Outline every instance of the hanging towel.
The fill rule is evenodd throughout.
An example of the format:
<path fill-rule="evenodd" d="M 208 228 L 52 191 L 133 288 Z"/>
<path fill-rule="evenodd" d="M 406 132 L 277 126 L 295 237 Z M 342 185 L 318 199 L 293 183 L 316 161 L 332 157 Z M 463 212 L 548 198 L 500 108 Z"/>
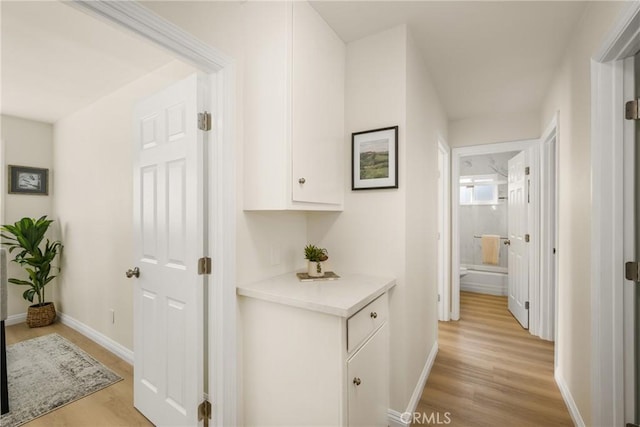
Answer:
<path fill-rule="evenodd" d="M 482 254 L 482 258 L 483 264 L 498 265 L 499 263 L 499 252 L 500 236 L 496 235 L 481 235 Z"/>

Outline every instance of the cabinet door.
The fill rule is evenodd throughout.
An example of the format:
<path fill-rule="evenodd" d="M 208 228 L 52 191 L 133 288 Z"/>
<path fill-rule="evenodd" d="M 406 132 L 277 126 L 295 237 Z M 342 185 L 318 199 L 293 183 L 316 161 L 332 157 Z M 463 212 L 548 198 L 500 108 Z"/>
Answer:
<path fill-rule="evenodd" d="M 299 202 L 341 204 L 343 199 L 344 128 L 344 83 L 346 46 L 328 25 L 307 2 L 293 2 L 292 76 L 292 109 L 291 113 L 292 131 L 292 201 Z"/>
<path fill-rule="evenodd" d="M 385 323 L 347 362 L 348 384 L 348 419 L 350 427 L 359 426 L 388 426 L 387 412 L 389 404 L 389 358 L 388 335 L 388 324 Z"/>

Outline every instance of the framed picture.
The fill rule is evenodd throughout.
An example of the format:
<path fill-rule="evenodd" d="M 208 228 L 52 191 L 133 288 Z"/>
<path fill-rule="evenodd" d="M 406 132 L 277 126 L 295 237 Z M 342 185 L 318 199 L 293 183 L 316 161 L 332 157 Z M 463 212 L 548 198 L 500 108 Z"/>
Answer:
<path fill-rule="evenodd" d="M 9 194 L 23 194 L 44 195 L 48 195 L 48 169 L 34 168 L 21 166 L 9 165 Z"/>
<path fill-rule="evenodd" d="M 398 126 L 360 132 L 352 133 L 352 190 L 398 188 Z"/>

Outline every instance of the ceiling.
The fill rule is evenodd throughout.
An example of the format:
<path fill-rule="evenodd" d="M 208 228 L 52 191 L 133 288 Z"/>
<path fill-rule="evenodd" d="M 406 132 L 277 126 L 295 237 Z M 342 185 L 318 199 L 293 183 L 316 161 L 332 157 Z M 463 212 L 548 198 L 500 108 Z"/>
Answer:
<path fill-rule="evenodd" d="M 513 1 L 495 2 L 473 1 L 313 1 L 313 6 L 346 43 L 406 22 L 424 57 L 448 117 L 453 120 L 509 113 L 537 113 L 568 43 L 570 36 L 586 5 L 580 1 Z M 52 123 L 173 60 L 171 56 L 139 39 L 59 2 L 51 1 L 1 1 L 2 15 L 2 102 L 0 106 L 3 113 Z"/>
<path fill-rule="evenodd" d="M 104 96 L 148 73 L 172 61 L 172 57 L 150 44 L 59 2 L 53 1 L 1 1 L 1 49 L 2 92 L 1 113 L 51 123 L 94 102 Z"/>
<path fill-rule="evenodd" d="M 406 22 L 424 58 L 444 108 L 450 120 L 455 120 L 508 113 L 537 113 L 550 86 L 553 75 L 558 68 L 572 33 L 586 6 L 586 1 L 502 1 L 498 2 L 468 1 L 312 1 L 313 6 L 345 42 L 350 42 Z"/>

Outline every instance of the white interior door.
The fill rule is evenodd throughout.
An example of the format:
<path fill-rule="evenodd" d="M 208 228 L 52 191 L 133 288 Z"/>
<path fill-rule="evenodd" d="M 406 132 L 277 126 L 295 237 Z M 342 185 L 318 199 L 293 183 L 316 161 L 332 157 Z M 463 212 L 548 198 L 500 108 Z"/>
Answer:
<path fill-rule="evenodd" d="M 202 83 L 195 74 L 139 102 L 134 110 L 134 206 L 135 266 L 139 268 L 139 277 L 135 279 L 134 306 L 134 406 L 156 425 L 196 425 L 198 420 L 197 408 L 203 397 L 204 358 L 203 335 L 203 276 L 198 275 L 198 259 L 204 255 L 204 177 L 203 132 L 198 129 L 197 114 L 204 101 Z"/>
<path fill-rule="evenodd" d="M 528 302 L 529 298 L 529 269 L 528 244 L 525 240 L 525 236 L 528 231 L 527 223 L 528 185 L 525 171 L 526 155 L 524 151 L 509 160 L 508 165 L 508 235 L 509 239 L 508 260 L 508 307 L 511 312 L 524 328 L 528 328 L 529 322 Z"/>

